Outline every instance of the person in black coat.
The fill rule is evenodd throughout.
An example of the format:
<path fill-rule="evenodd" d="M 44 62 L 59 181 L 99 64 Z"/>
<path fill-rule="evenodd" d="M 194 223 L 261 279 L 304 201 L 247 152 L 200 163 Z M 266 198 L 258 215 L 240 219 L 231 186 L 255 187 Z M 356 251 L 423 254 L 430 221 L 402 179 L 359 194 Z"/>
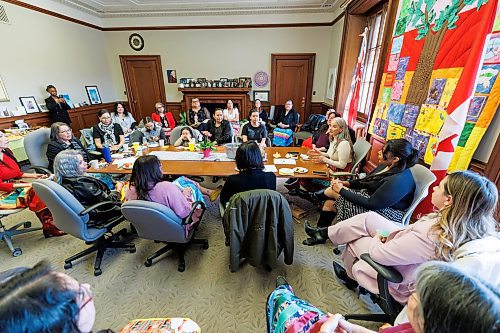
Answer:
<path fill-rule="evenodd" d="M 46 91 L 51 95 L 45 99 L 46 106 L 49 111 L 52 123 L 58 122 L 62 122 L 71 125 L 71 120 L 68 112 L 71 108 L 67 103 L 65 99 L 57 95 L 57 89 L 52 85 L 47 85 Z"/>
<path fill-rule="evenodd" d="M 276 127 L 283 129 L 290 129 L 293 133 L 295 130 L 295 128 L 299 121 L 297 110 L 293 109 L 293 102 L 289 99 L 285 104 L 285 111 L 279 112 L 277 116 L 273 121 Z"/>
<path fill-rule="evenodd" d="M 225 207 L 233 195 L 241 192 L 258 189 L 263 189 L 276 190 L 276 175 L 271 172 L 264 172 L 264 164 L 259 146 L 253 141 L 249 141 L 240 145 L 237 150 L 235 159 L 239 174 L 229 176 L 226 181 L 222 189 L 220 196 L 220 201 L 224 207 Z"/>
<path fill-rule="evenodd" d="M 79 151 L 83 158 L 85 162 L 89 162 L 91 158 L 88 152 L 83 146 L 80 140 L 76 139 L 73 135 L 71 128 L 66 124 L 61 122 L 57 122 L 51 125 L 50 141 L 47 147 L 46 155 L 49 163 L 47 168 L 53 172 L 53 166 L 54 160 L 57 154 L 63 150 L 72 149 Z"/>
<path fill-rule="evenodd" d="M 229 121 L 223 119 L 223 113 L 221 109 L 216 109 L 213 118 L 206 123 L 202 123 L 198 128 L 198 129 L 205 137 L 209 138 L 212 142 L 216 142 L 218 144 L 231 143 L 231 126 Z"/>

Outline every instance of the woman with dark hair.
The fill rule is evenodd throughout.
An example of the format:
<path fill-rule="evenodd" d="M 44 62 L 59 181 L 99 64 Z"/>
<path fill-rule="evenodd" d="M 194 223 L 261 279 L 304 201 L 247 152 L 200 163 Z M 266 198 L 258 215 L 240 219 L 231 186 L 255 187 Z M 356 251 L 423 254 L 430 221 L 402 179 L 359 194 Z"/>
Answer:
<path fill-rule="evenodd" d="M 115 103 L 114 105 L 114 109 L 112 113 L 112 122 L 120 125 L 125 135 L 131 133 L 136 124 L 136 122 L 134 118 L 131 113 L 128 112 L 124 104 L 120 103 Z"/>
<path fill-rule="evenodd" d="M 47 168 L 53 172 L 53 166 L 56 155 L 60 152 L 64 150 L 71 149 L 79 151 L 85 161 L 88 162 L 90 158 L 88 151 L 84 148 L 80 140 L 76 139 L 73 135 L 71 128 L 67 124 L 60 122 L 56 122 L 51 125 L 50 141 L 47 147 L 46 155 L 49 163 Z"/>
<path fill-rule="evenodd" d="M 150 201 L 162 204 L 172 209 L 177 216 L 181 218 L 187 217 L 191 210 L 192 203 L 196 201 L 204 201 L 203 195 L 208 195 L 213 202 L 221 191 L 207 189 L 201 186 L 197 183 L 183 176 L 178 178 L 174 182 L 164 181 L 160 160 L 154 155 L 140 156 L 134 163 L 130 180 L 130 186 L 125 195 L 127 200 L 143 200 Z"/>
<path fill-rule="evenodd" d="M 223 119 L 229 121 L 233 129 L 233 133 L 239 133 L 240 126 L 239 121 L 239 113 L 238 108 L 234 107 L 232 100 L 228 100 L 226 109 L 223 110 Z"/>
<path fill-rule="evenodd" d="M 243 142 L 252 141 L 257 142 L 260 147 L 266 147 L 267 132 L 264 124 L 259 121 L 259 112 L 256 110 L 252 110 L 250 114 L 250 121 L 243 125 L 242 133 L 242 138 Z"/>
<path fill-rule="evenodd" d="M 112 118 L 108 110 L 102 108 L 98 113 L 99 123 L 93 127 L 93 134 L 94 142 L 98 151 L 102 151 L 103 146 L 108 145 L 112 152 L 121 149 L 125 142 L 124 134 L 122 128 L 119 124 L 113 123 Z"/>
<path fill-rule="evenodd" d="M 48 85 L 45 90 L 51 95 L 45 99 L 46 106 L 49 111 L 52 122 L 62 122 L 71 125 L 71 120 L 69 116 L 68 112 L 71 108 L 67 103 L 67 101 L 61 96 L 57 96 L 57 89 L 52 85 Z"/>
<path fill-rule="evenodd" d="M 259 114 L 259 121 L 265 125 L 267 125 L 268 121 L 268 115 L 266 111 L 261 106 L 261 101 L 260 99 L 256 99 L 254 102 L 254 108 L 250 111 L 249 116 L 249 120 L 253 111 L 257 111 Z"/>
<path fill-rule="evenodd" d="M 17 274 L 0 284 L 0 331 L 12 333 L 27 333 L 50 332 L 70 333 L 91 332 L 95 321 L 96 312 L 90 285 L 80 283 L 68 275 L 53 271 L 47 262 L 41 261 L 32 268 L 27 269 Z"/>
<path fill-rule="evenodd" d="M 223 113 L 221 109 L 216 109 L 214 113 L 213 119 L 211 119 L 206 123 L 201 124 L 198 129 L 204 136 L 208 138 L 213 142 L 217 144 L 223 144 L 231 142 L 231 136 L 232 132 L 231 127 L 229 121 L 223 119 Z"/>
<path fill-rule="evenodd" d="M 338 222 L 342 221 L 359 214 L 370 211 L 374 211 L 386 218 L 401 224 L 405 212 L 412 203 L 415 189 L 415 182 L 409 169 L 418 162 L 418 151 L 412 147 L 410 142 L 404 139 L 389 140 L 379 154 L 379 164 L 373 172 L 365 178 L 348 181 L 343 181 L 332 179 L 331 186 L 323 190 L 313 193 L 313 197 L 318 201 L 325 201 L 317 223 L 317 227 L 329 227 L 336 216 Z M 318 234 L 303 241 L 303 245 L 313 245 L 325 243 L 327 239 Z"/>
<path fill-rule="evenodd" d="M 237 150 L 235 159 L 239 174 L 235 175 L 230 175 L 227 179 L 222 189 L 220 200 L 224 208 L 233 195 L 241 192 L 258 189 L 263 189 L 276 190 L 276 177 L 274 173 L 270 172 L 264 172 L 264 165 L 260 148 L 254 141 L 249 141 L 240 145 Z"/>
<path fill-rule="evenodd" d="M 180 147 L 180 146 L 184 147 L 188 147 L 189 145 L 189 143 L 192 139 L 192 130 L 191 128 L 186 126 L 181 129 L 181 134 L 174 144 L 175 147 Z"/>
<path fill-rule="evenodd" d="M 408 322 L 395 326 L 378 329 L 378 333 L 449 333 L 498 332 L 500 317 L 500 295 L 498 289 L 478 278 L 471 276 L 447 263 L 435 262 L 430 262 L 421 266 L 416 274 L 416 283 L 408 302 L 409 315 Z M 277 287 L 270 295 L 266 305 L 268 333 L 285 332 L 354 333 L 377 333 L 369 329 L 349 322 L 340 314 L 326 314 L 306 301 L 296 296 L 292 288 L 284 278 L 278 276 Z"/>
<path fill-rule="evenodd" d="M 155 105 L 155 111 L 151 116 L 152 120 L 158 124 L 162 129 L 166 136 L 170 136 L 170 132 L 175 128 L 176 124 L 175 120 L 171 112 L 167 112 L 163 103 L 159 102 L 158 101 Z"/>

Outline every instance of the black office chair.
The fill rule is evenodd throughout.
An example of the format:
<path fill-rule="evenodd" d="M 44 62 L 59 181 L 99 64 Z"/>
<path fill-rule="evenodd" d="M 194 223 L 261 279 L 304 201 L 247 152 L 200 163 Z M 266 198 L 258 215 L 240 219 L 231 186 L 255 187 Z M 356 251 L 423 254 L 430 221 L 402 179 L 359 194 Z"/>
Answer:
<path fill-rule="evenodd" d="M 402 275 L 397 270 L 392 267 L 381 265 L 373 260 L 368 253 L 361 254 L 360 258 L 369 264 L 377 273 L 377 278 L 379 293 L 378 295 L 360 288 L 360 292 L 365 292 L 369 293 L 371 300 L 381 308 L 384 313 L 370 314 L 346 314 L 344 318 L 348 319 L 388 323 L 393 324 L 396 318 L 403 308 L 403 306 L 395 300 L 390 293 L 388 284 L 389 282 L 396 283 L 401 283 L 403 279 Z"/>

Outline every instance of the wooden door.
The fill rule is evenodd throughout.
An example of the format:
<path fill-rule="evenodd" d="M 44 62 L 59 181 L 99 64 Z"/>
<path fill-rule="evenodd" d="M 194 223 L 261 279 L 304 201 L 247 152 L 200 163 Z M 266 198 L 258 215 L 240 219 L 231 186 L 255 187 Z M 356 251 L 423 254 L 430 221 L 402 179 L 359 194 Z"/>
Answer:
<path fill-rule="evenodd" d="M 122 56 L 121 54 L 120 58 L 125 85 L 131 112 L 136 120 L 138 122 L 146 116 L 150 116 L 155 110 L 155 103 L 159 102 L 166 103 L 166 96 L 160 56 Z"/>
<path fill-rule="evenodd" d="M 315 54 L 272 54 L 271 77 L 271 103 L 274 105 L 284 105 L 287 100 L 293 100 L 294 109 L 300 114 L 300 123 L 304 123 L 311 113 L 311 105 L 315 58 Z"/>

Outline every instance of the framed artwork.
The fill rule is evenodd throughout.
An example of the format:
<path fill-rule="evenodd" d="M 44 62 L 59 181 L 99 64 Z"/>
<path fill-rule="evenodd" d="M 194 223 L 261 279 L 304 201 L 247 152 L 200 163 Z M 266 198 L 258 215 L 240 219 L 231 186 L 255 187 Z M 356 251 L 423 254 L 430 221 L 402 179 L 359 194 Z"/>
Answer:
<path fill-rule="evenodd" d="M 176 70 L 167 70 L 167 73 L 168 83 L 177 83 L 177 81 Z"/>
<path fill-rule="evenodd" d="M 48 108 L 47 108 L 46 104 L 39 104 L 39 105 L 41 112 L 49 112 Z"/>
<path fill-rule="evenodd" d="M 85 86 L 90 102 L 91 105 L 98 104 L 102 104 L 102 102 L 97 86 Z"/>
<path fill-rule="evenodd" d="M 0 117 L 11 117 L 13 116 L 12 112 L 9 111 L 7 107 L 4 107 L 0 109 Z"/>
<path fill-rule="evenodd" d="M 36 113 L 40 112 L 39 106 L 38 105 L 34 96 L 28 96 L 26 97 L 19 97 L 19 99 L 22 105 L 25 109 L 26 113 L 30 114 L 31 113 Z"/>
<path fill-rule="evenodd" d="M 329 70 L 328 83 L 327 87 L 326 96 L 328 99 L 333 100 L 336 86 L 337 68 L 330 68 Z"/>
<path fill-rule="evenodd" d="M 73 104 L 69 95 L 70 94 L 63 94 L 59 95 L 61 96 L 65 99 L 67 104 L 72 108 L 74 107 L 74 104 Z M 42 110 L 43 112 L 43 109 Z"/>
<path fill-rule="evenodd" d="M 269 91 L 253 91 L 253 100 L 259 99 L 260 101 L 269 102 Z"/>
<path fill-rule="evenodd" d="M 0 76 L 0 102 L 5 102 L 10 100 L 7 93 L 6 89 L 3 82 L 2 78 Z"/>

